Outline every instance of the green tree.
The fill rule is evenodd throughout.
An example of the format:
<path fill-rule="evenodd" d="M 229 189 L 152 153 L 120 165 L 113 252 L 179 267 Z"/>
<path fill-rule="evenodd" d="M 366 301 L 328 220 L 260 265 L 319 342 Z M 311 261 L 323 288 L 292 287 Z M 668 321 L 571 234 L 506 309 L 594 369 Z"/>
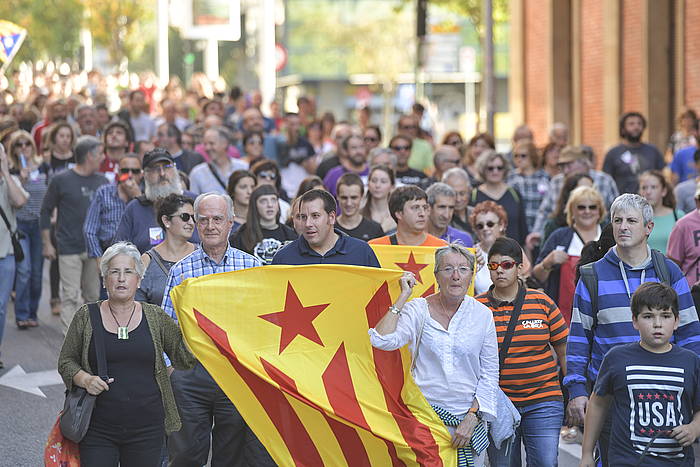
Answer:
<path fill-rule="evenodd" d="M 79 49 L 79 36 L 84 10 L 81 0 L 0 0 L 0 18 L 13 22 L 27 29 L 28 35 L 14 62 L 18 63 L 25 60 L 52 59 L 62 58 L 67 59 L 76 58 L 76 53 Z"/>
<path fill-rule="evenodd" d="M 143 52 L 145 41 L 143 36 L 148 34 L 147 26 L 152 20 L 154 15 L 153 8 L 141 0 L 83 0 L 87 13 L 87 23 L 96 44 L 106 47 L 112 62 L 116 65 L 123 65 L 125 60 L 131 60 L 139 56 Z"/>

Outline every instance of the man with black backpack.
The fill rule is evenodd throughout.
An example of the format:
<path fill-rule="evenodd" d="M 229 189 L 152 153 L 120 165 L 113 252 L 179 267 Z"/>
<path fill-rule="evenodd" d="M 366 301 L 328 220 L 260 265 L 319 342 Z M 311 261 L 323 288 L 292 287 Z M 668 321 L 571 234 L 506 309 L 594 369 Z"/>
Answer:
<path fill-rule="evenodd" d="M 644 198 L 635 194 L 622 194 L 611 205 L 611 221 L 616 244 L 599 261 L 580 267 L 581 277 L 575 290 L 570 336 L 567 347 L 567 374 L 563 381 L 569 392 L 568 416 L 570 424 L 582 426 L 590 389 L 596 380 L 603 357 L 613 347 L 639 340 L 639 333 L 633 328 L 630 302 L 632 294 L 644 282 L 662 282 L 674 288 L 679 298 L 680 325 L 674 333 L 674 343 L 700 354 L 700 326 L 687 282 L 677 265 L 657 251 L 649 248 L 647 240 L 653 228 L 653 210 Z M 600 448 L 603 465 L 607 467 L 607 452 L 610 426 L 609 419 L 603 428 L 600 439 Z"/>

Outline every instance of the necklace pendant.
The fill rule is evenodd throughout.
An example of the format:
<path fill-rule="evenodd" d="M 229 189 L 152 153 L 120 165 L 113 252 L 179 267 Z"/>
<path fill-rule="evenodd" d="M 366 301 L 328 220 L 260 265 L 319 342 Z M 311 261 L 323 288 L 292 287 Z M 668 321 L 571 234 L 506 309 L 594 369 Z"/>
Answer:
<path fill-rule="evenodd" d="M 119 340 L 128 340 L 129 338 L 128 327 L 124 326 L 119 326 L 118 329 L 117 335 Z"/>

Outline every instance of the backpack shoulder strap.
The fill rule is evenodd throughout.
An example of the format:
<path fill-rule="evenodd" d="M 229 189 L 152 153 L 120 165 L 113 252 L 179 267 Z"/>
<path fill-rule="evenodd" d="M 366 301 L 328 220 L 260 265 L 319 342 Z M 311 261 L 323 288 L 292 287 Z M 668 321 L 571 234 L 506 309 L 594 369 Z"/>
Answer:
<path fill-rule="evenodd" d="M 397 235 L 395 234 L 393 234 L 389 236 L 390 244 L 393 245 L 399 245 L 398 242 Z"/>
<path fill-rule="evenodd" d="M 520 196 L 517 191 L 518 190 L 514 189 L 511 185 L 510 187 L 509 185 L 508 190 L 511 194 L 517 203 L 520 203 Z"/>
<path fill-rule="evenodd" d="M 580 276 L 588 291 L 591 299 L 591 307 L 593 315 L 593 327 L 597 326 L 598 300 L 598 283 L 597 274 L 594 268 L 594 263 L 589 263 L 580 267 Z"/>
<path fill-rule="evenodd" d="M 659 281 L 667 285 L 671 286 L 670 272 L 668 266 L 666 262 L 666 258 L 663 253 L 655 249 L 651 249 L 651 255 L 652 263 L 657 275 Z"/>

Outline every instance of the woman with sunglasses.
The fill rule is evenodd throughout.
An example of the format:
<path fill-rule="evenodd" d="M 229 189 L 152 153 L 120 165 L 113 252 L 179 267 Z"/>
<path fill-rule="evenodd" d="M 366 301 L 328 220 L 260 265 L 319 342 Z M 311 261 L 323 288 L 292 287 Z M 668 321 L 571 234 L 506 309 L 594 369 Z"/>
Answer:
<path fill-rule="evenodd" d="M 474 136 L 464 148 L 461 166 L 465 169 L 470 179 L 470 185 L 477 186 L 481 183 L 481 180 L 478 168 L 477 161 L 483 152 L 489 150 L 495 150 L 495 143 L 493 137 L 487 133 L 481 133 Z"/>
<path fill-rule="evenodd" d="M 478 241 L 476 246 L 477 261 L 481 267 L 476 272 L 474 284 L 476 294 L 486 292 L 492 284 L 489 272 L 486 267 L 482 267 L 486 262 L 488 253 L 491 247 L 497 239 L 504 236 L 508 225 L 508 218 L 506 213 L 502 206 L 492 201 L 484 201 L 475 206 L 470 215 L 469 220 L 473 230 L 477 237 Z M 523 271 L 529 272 L 530 268 L 530 262 L 525 255 Z"/>
<path fill-rule="evenodd" d="M 376 148 L 381 144 L 382 140 L 382 135 L 381 131 L 379 127 L 375 125 L 368 125 L 363 132 L 363 138 L 365 145 L 367 153 Z"/>
<path fill-rule="evenodd" d="M 528 141 L 524 141 L 516 144 L 513 150 L 513 162 L 515 166 L 515 170 L 509 174 L 507 181 L 508 185 L 512 187 L 521 195 L 523 200 L 528 231 L 532 232 L 541 202 L 549 188 L 550 177 L 545 171 L 540 168 L 540 159 L 537 149 L 534 144 Z"/>
<path fill-rule="evenodd" d="M 367 191 L 365 195 L 362 211 L 363 217 L 374 221 L 380 224 L 385 233 L 396 229 L 396 223 L 393 219 L 389 211 L 389 206 L 388 202 L 389 196 L 395 185 L 395 177 L 394 172 L 390 167 L 383 165 L 372 166 L 369 172 L 368 177 Z"/>
<path fill-rule="evenodd" d="M 503 155 L 494 151 L 486 151 L 480 157 L 477 164 L 483 183 L 478 187 L 472 189 L 469 205 L 473 206 L 484 201 L 493 201 L 502 206 L 507 214 L 508 224 L 505 234 L 524 245 L 528 230 L 523 197 L 517 190 L 509 186 L 506 182 L 509 170 L 509 163 Z"/>
<path fill-rule="evenodd" d="M 258 258 L 265 264 L 271 264 L 274 255 L 287 244 L 297 238 L 296 232 L 290 227 L 280 222 L 280 213 L 278 199 L 275 188 L 269 185 L 260 185 L 254 189 L 250 197 L 250 204 L 247 214 L 247 221 L 230 238 L 230 243 L 233 247 L 246 252 Z"/>
<path fill-rule="evenodd" d="M 604 221 L 606 212 L 603 200 L 599 193 L 595 188 L 583 186 L 572 191 L 566 206 L 567 226 L 555 230 L 549 237 L 542 248 L 533 270 L 533 276 L 545 285 L 545 291 L 558 305 L 567 323 L 571 321 L 572 308 L 575 285 L 576 268 L 583 248 L 587 243 L 598 240 L 601 234 L 601 227 L 600 223 Z"/>
<path fill-rule="evenodd" d="M 523 271 L 523 255 L 521 245 L 512 238 L 502 237 L 495 241 L 489 252 L 487 265 L 493 284 L 486 293 L 480 295 L 475 298 L 491 310 L 498 337 L 499 352 L 502 356 L 499 364 L 500 386 L 521 415 L 521 422 L 515 433 L 514 445 L 502 445 L 498 449 L 493 442 L 488 448 L 489 464 L 494 467 L 521 466 L 521 441 L 524 445 L 529 466 L 557 466 L 559 435 L 564 414 L 563 396 L 560 388 L 558 365 L 566 372 L 566 343 L 568 335 L 568 327 L 555 303 L 541 291 L 527 288 L 521 278 Z M 506 336 L 511 320 L 515 320 L 515 326 L 508 343 Z"/>
<path fill-rule="evenodd" d="M 156 203 L 157 221 L 165 233 L 165 239 L 159 244 L 144 253 L 141 257 L 145 270 L 140 286 L 137 291 L 135 299 L 160 306 L 167 283 L 168 274 L 173 265 L 194 251 L 196 246 L 189 241 L 193 235 L 195 226 L 193 200 L 185 195 L 171 194 Z"/>
<path fill-rule="evenodd" d="M 543 244 L 556 229 L 567 226 L 566 206 L 568 202 L 571 192 L 575 189 L 581 186 L 593 187 L 594 183 L 592 177 L 587 174 L 571 174 L 566 177 L 563 184 L 554 210 L 545 223 L 544 228 L 544 233 L 541 241 Z"/>
<path fill-rule="evenodd" d="M 401 293 L 378 324 L 369 331 L 372 345 L 380 350 L 391 351 L 408 344 L 414 359 L 412 371 L 415 382 L 427 400 L 446 424 L 450 415 L 460 421 L 457 426 L 446 426 L 452 437 L 453 448 L 469 447 L 473 434 L 476 439 L 487 436 L 484 423 L 495 421 L 498 392 L 498 358 L 497 341 L 494 323 L 490 310 L 467 293 L 475 263 L 475 256 L 461 245 L 452 244 L 436 249 L 434 272 L 439 291 L 427 297 L 408 300 L 416 280 L 412 273 L 406 273 L 400 278 Z M 473 465 L 484 466 L 485 452 L 477 453 Z"/>
<path fill-rule="evenodd" d="M 654 215 L 653 219 L 654 227 L 648 238 L 649 247 L 660 251 L 666 255 L 668 240 L 671 232 L 676 222 L 685 215 L 682 211 L 675 209 L 676 201 L 673 189 L 660 171 L 656 170 L 650 170 L 641 174 L 639 178 L 640 190 L 639 194 L 649 202 L 653 209 Z"/>
<path fill-rule="evenodd" d="M 458 131 L 450 131 L 444 135 L 441 145 L 448 145 L 453 146 L 459 150 L 461 149 L 464 144 L 463 139 L 461 135 Z"/>
<path fill-rule="evenodd" d="M 15 312 L 16 324 L 20 330 L 38 326 L 37 312 L 41 295 L 44 259 L 42 253 L 43 246 L 39 221 L 41 204 L 48 188 L 49 167 L 37 153 L 34 141 L 28 132 L 21 130 L 12 133 L 9 142 L 9 162 L 10 173 L 19 177 L 23 188 L 29 195 L 29 200 L 23 207 L 16 212 L 17 230 L 22 234 L 21 243 L 25 258 L 16 265 L 15 294 Z"/>

